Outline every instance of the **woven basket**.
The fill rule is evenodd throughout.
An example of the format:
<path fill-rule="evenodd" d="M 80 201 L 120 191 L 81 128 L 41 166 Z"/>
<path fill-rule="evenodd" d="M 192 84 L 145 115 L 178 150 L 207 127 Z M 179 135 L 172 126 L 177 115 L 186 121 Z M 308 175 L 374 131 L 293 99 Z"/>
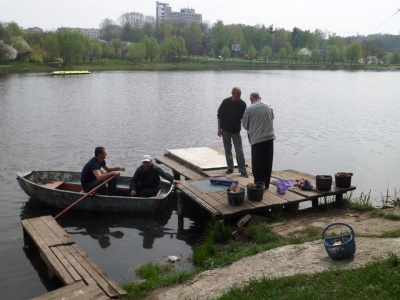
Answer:
<path fill-rule="evenodd" d="M 237 206 L 245 204 L 244 203 L 245 190 L 242 186 L 240 189 L 240 192 L 233 192 L 228 189 L 227 190 L 228 203 L 233 206 Z"/>
<path fill-rule="evenodd" d="M 322 239 L 326 250 L 330 258 L 337 260 L 353 256 L 356 250 L 355 238 L 354 231 L 350 225 L 344 223 L 336 222 L 338 223 L 333 223 L 329 225 L 323 230 L 322 235 Z M 340 225 L 348 227 L 351 233 L 337 236 L 327 237 L 326 238 L 325 234 L 328 229 L 333 226 L 338 226 L 336 225 Z"/>

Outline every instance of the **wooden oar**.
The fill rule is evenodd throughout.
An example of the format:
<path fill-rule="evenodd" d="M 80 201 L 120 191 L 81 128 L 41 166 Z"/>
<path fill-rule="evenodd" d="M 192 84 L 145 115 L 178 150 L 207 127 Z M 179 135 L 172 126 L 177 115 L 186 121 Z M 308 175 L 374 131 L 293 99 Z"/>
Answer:
<path fill-rule="evenodd" d="M 77 200 L 69 206 L 64 210 L 54 217 L 55 221 L 56 220 L 69 210 L 78 203 L 83 200 L 96 191 L 101 187 L 111 180 L 117 176 L 112 176 L 106 180 L 99 185 L 94 188 L 83 196 Z"/>

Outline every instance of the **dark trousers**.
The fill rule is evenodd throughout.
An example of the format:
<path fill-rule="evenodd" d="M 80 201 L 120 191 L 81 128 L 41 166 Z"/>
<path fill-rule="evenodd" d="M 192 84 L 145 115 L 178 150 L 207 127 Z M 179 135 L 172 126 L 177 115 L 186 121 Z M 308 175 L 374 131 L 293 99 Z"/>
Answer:
<path fill-rule="evenodd" d="M 252 166 L 253 175 L 254 179 L 254 182 L 264 182 L 266 190 L 267 188 L 268 190 L 270 181 L 272 169 L 273 159 L 273 140 L 269 140 L 264 142 L 258 143 L 251 146 Z"/>
<path fill-rule="evenodd" d="M 103 195 L 115 195 L 116 193 L 116 179 L 115 177 L 107 183 L 107 189 L 105 184 L 97 190 L 96 193 Z M 105 181 L 100 180 L 96 180 L 83 187 L 85 192 L 87 193 L 96 187 L 104 182 Z"/>

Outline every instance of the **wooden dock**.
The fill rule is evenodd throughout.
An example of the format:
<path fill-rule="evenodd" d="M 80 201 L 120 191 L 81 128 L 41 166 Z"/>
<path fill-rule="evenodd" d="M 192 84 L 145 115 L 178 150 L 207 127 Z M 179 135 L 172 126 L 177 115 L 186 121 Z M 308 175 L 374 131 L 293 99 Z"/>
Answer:
<path fill-rule="evenodd" d="M 164 155 L 160 155 L 155 157 L 156 162 L 167 166 L 172 169 L 175 178 L 178 179 L 184 177 L 181 184 L 176 186 L 178 190 L 205 209 L 215 218 L 227 218 L 242 215 L 246 213 L 257 213 L 276 210 L 291 210 L 298 209 L 301 202 L 310 201 L 313 207 L 318 206 L 321 200 L 326 200 L 328 196 L 333 196 L 335 201 L 339 201 L 343 198 L 343 194 L 347 192 L 355 189 L 354 185 L 348 188 L 338 188 L 333 184 L 330 191 L 320 191 L 316 189 L 315 176 L 310 174 L 294 170 L 273 171 L 269 189 L 265 191 L 261 202 L 248 200 L 246 191 L 244 204 L 239 206 L 233 206 L 228 203 L 227 192 L 227 186 L 212 186 L 209 180 L 215 178 L 238 180 L 239 184 L 244 187 L 249 183 L 253 183 L 254 179 L 252 175 L 251 161 L 247 161 L 247 170 L 249 177 L 245 178 L 240 175 L 236 168 L 234 173 L 228 175 L 225 174 L 226 168 L 225 156 L 221 150 L 204 147 L 198 148 L 192 148 L 167 150 Z M 304 178 L 310 181 L 314 188 L 310 191 L 305 191 L 293 186 L 287 190 L 285 194 L 281 195 L 277 192 L 277 188 L 273 181 L 279 179 L 290 179 L 294 180 Z"/>
<path fill-rule="evenodd" d="M 51 276 L 56 276 L 66 285 L 61 288 L 50 292 L 33 299 L 37 300 L 50 299 L 107 299 L 116 298 L 121 295 L 125 295 L 127 293 L 96 264 L 87 255 L 58 224 L 51 216 L 45 216 L 37 218 L 27 219 L 21 221 L 24 231 L 25 238 L 29 237 L 38 248 L 41 256 L 49 269 Z"/>

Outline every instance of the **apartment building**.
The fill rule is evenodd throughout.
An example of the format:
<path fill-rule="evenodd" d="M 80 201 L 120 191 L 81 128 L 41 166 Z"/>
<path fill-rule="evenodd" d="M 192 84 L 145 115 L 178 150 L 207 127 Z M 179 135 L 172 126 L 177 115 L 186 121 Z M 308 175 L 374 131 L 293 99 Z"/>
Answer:
<path fill-rule="evenodd" d="M 201 24 L 202 22 L 202 14 L 195 13 L 195 9 L 189 8 L 184 8 L 180 9 L 180 12 L 176 12 L 172 11 L 172 9 L 169 5 L 169 3 L 164 3 L 157 1 L 156 4 L 156 22 L 157 26 L 163 22 L 182 23 L 184 22 L 187 23 L 195 22 Z"/>
<path fill-rule="evenodd" d="M 93 39 L 99 39 L 101 34 L 100 31 L 100 29 L 92 28 L 67 28 L 73 31 L 76 31 L 88 36 Z"/>

